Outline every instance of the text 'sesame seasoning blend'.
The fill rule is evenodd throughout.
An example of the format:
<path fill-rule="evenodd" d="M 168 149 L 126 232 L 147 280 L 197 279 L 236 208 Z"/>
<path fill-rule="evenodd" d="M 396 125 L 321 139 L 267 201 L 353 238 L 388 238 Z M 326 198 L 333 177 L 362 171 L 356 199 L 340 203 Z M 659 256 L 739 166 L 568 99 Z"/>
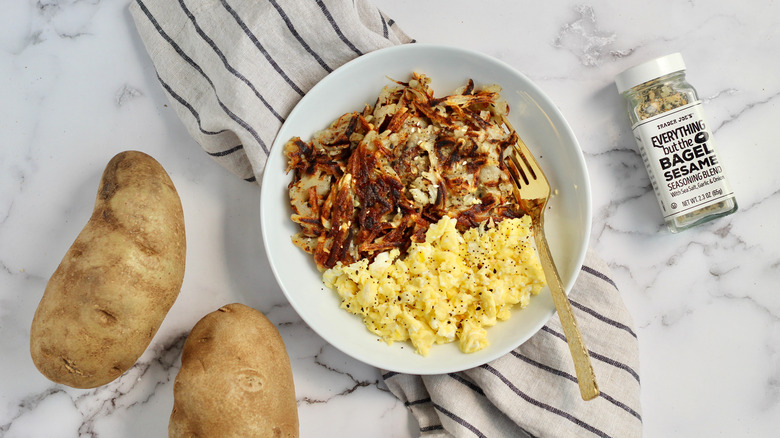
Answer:
<path fill-rule="evenodd" d="M 712 132 L 703 114 L 701 102 L 695 89 L 685 79 L 685 65 L 681 54 L 674 53 L 631 68 L 618 75 L 615 80 L 618 90 L 626 100 L 633 131 L 667 225 L 670 231 L 677 232 L 735 212 L 738 206 L 725 174 L 721 161 L 714 148 Z"/>

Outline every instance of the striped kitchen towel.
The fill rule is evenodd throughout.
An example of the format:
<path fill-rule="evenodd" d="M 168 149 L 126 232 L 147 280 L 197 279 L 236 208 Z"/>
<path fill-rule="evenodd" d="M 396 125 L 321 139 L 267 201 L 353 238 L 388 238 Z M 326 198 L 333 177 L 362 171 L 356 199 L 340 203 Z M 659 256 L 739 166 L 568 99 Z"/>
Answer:
<path fill-rule="evenodd" d="M 350 60 L 373 50 L 413 41 L 393 22 L 367 0 L 132 0 L 130 10 L 139 33 L 156 70 L 158 79 L 170 102 L 189 132 L 208 154 L 240 178 L 259 182 L 269 149 L 283 121 L 301 97 L 325 75 Z M 420 436 L 509 437 L 639 437 L 642 431 L 637 339 L 632 323 L 606 265 L 590 253 L 571 294 L 574 311 L 590 353 L 602 395 L 586 403 L 580 397 L 568 348 L 557 315 L 526 343 L 504 357 L 477 368 L 447 375 L 423 376 L 382 373 L 387 387 L 407 406 L 420 425 Z"/>
<path fill-rule="evenodd" d="M 509 354 L 479 367 L 446 375 L 418 376 L 384 372 L 383 378 L 390 391 L 404 403 L 418 420 L 422 436 L 427 437 L 640 437 L 642 433 L 638 344 L 631 317 L 623 303 L 618 289 L 611 277 L 608 266 L 593 252 L 589 252 L 569 298 L 591 358 L 601 394 L 595 400 L 585 401 L 581 399 L 573 365 L 557 314 L 535 335 Z"/>

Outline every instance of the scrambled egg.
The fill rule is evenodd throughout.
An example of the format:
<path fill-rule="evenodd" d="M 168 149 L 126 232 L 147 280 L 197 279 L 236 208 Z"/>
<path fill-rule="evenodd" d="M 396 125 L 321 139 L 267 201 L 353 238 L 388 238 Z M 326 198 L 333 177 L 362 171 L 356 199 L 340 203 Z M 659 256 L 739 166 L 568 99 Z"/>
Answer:
<path fill-rule="evenodd" d="M 426 357 L 432 345 L 458 341 L 461 352 L 470 353 L 488 346 L 486 328 L 510 317 L 510 310 L 515 304 L 522 308 L 529 303 L 531 295 L 536 295 L 545 284 L 544 273 L 532 244 L 531 222 L 529 217 L 503 220 L 496 225 L 485 224 L 461 234 L 456 228 L 456 220 L 445 217 L 427 229 L 425 242 L 412 244 L 406 256 L 401 258 L 397 249 L 379 254 L 371 264 L 366 258 L 346 266 L 340 263 L 323 273 L 323 282 L 341 296 L 343 309 L 362 317 L 367 328 L 388 343 L 410 340 L 418 353 Z"/>

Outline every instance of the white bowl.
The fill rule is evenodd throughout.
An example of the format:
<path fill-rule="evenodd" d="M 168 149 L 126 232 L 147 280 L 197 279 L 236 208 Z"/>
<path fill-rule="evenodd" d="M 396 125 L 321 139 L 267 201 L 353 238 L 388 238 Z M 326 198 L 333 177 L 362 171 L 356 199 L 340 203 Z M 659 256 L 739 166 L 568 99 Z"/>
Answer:
<path fill-rule="evenodd" d="M 419 355 L 409 343 L 394 343 L 391 347 L 368 331 L 359 317 L 342 310 L 337 294 L 324 286 L 312 257 L 293 245 L 290 237 L 298 231 L 290 218 L 291 211 L 287 189 L 291 177 L 285 173 L 284 143 L 296 135 L 307 141 L 316 132 L 325 128 L 341 114 L 362 109 L 365 103 L 373 105 L 383 86 L 390 84 L 389 78 L 406 81 L 413 70 L 429 76 L 436 97 L 448 94 L 471 78 L 476 85 L 499 84 L 510 107 L 509 120 L 538 159 L 556 193 L 551 199 L 545 220 L 548 242 L 568 294 L 579 272 L 587 250 L 591 224 L 591 199 L 588 175 L 577 140 L 561 113 L 544 93 L 526 77 L 506 64 L 483 54 L 452 47 L 418 44 L 409 44 L 381 50 L 361 56 L 331 73 L 308 92 L 290 114 L 273 144 L 262 179 L 260 212 L 263 242 L 275 277 L 292 306 L 309 326 L 329 343 L 353 358 L 388 371 L 423 375 L 455 372 L 482 365 L 507 353 L 522 344 L 540 329 L 556 311 L 548 289 L 544 288 L 525 309 L 514 309 L 510 319 L 488 329 L 489 346 L 475 353 L 463 354 L 455 343 L 433 346 L 427 358 Z"/>

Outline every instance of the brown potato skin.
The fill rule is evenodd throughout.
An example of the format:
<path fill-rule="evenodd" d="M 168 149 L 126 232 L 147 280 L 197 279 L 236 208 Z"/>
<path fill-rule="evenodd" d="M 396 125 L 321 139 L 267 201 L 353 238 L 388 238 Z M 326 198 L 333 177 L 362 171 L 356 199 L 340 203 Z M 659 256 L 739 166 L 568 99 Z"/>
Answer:
<path fill-rule="evenodd" d="M 276 328 L 261 312 L 242 304 L 234 303 L 223 307 L 205 316 L 194 326 L 183 347 L 182 364 L 174 383 L 174 403 L 169 425 L 169 437 L 261 437 L 290 438 L 299 436 L 299 425 L 292 370 L 283 340 Z"/>
<path fill-rule="evenodd" d="M 39 371 L 52 381 L 77 388 L 93 388 L 113 381 L 131 367 L 145 351 L 177 297 L 184 277 L 186 250 L 183 210 L 179 196 L 168 174 L 155 159 L 142 152 L 125 151 L 112 158 L 103 172 L 92 216 L 69 249 L 50 279 L 33 318 L 30 337 L 31 356 Z"/>

